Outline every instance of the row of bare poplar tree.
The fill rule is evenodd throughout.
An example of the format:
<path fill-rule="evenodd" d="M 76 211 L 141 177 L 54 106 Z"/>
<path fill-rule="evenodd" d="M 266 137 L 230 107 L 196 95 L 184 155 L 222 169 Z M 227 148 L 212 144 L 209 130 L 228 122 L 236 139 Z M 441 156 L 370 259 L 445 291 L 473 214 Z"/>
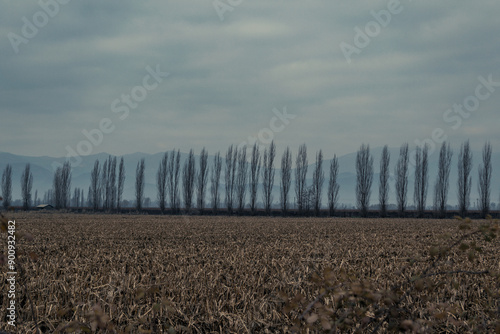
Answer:
<path fill-rule="evenodd" d="M 451 164 L 453 152 L 449 144 L 443 142 L 440 150 L 438 164 L 438 171 L 434 185 L 433 209 L 438 216 L 443 218 L 446 214 Z M 363 144 L 357 154 L 356 165 L 357 176 L 356 195 L 358 208 L 364 217 L 368 214 L 369 201 L 373 175 L 373 159 L 370 155 L 369 146 Z M 423 216 L 426 206 L 426 200 L 428 191 L 429 173 L 429 145 L 422 147 L 417 147 L 415 152 L 414 169 L 414 201 L 418 217 Z M 472 183 L 472 165 L 473 157 L 468 140 L 461 145 L 458 158 L 458 204 L 460 215 L 465 216 L 470 206 L 470 195 Z M 409 147 L 407 143 L 401 146 L 399 155 L 394 172 L 396 200 L 399 215 L 404 216 L 407 207 L 408 179 L 410 167 Z M 492 165 L 491 161 L 492 153 L 492 145 L 488 142 L 483 146 L 482 161 L 478 169 L 478 176 L 479 206 L 484 218 L 490 211 L 490 201 Z M 387 215 L 389 188 L 389 170 L 390 154 L 386 145 L 382 152 L 380 163 L 379 186 L 379 199 L 380 213 L 383 217 Z"/>
<path fill-rule="evenodd" d="M 71 166 L 69 162 L 65 162 L 62 167 L 58 167 L 54 173 L 53 184 L 53 189 L 51 189 L 46 193 L 45 200 L 46 200 L 54 204 L 56 208 L 70 208 L 71 192 Z M 24 210 L 28 210 L 32 205 L 32 197 L 33 175 L 31 171 L 31 165 L 28 163 L 22 173 L 20 181 L 21 181 L 21 186 L 22 206 Z M 5 209 L 8 209 L 12 203 L 12 166 L 8 163 L 3 171 L 1 184 L 2 194 L 2 204 Z M 78 190 L 78 196 L 80 196 L 80 191 L 77 187 L 74 191 Z M 36 190 L 35 197 L 35 203 L 38 196 Z"/>
<path fill-rule="evenodd" d="M 262 201 L 265 212 L 270 214 L 273 203 L 273 190 L 275 179 L 275 167 L 276 148 L 274 142 L 261 153 L 257 144 L 252 147 L 248 158 L 246 146 L 240 148 L 230 145 L 223 160 L 219 151 L 213 158 L 212 169 L 208 165 L 208 153 L 203 147 L 197 165 L 191 149 L 181 169 L 179 150 L 164 153 L 159 165 L 156 177 L 157 195 L 160 210 L 164 213 L 168 205 L 172 213 L 181 212 L 181 194 L 184 205 L 183 209 L 188 212 L 194 209 L 204 210 L 209 178 L 210 184 L 211 209 L 214 213 L 221 209 L 221 176 L 224 162 L 224 183 L 225 207 L 229 213 L 236 212 L 240 214 L 249 206 L 251 213 L 256 213 L 259 184 L 262 184 Z M 308 186 L 306 177 L 308 169 L 307 148 L 304 143 L 299 148 L 295 163 L 295 203 L 298 214 L 320 214 L 323 189 L 325 179 L 323 169 L 323 155 L 321 149 L 316 155 L 312 183 Z M 369 145 L 362 145 L 357 153 L 356 164 L 356 193 L 357 205 L 362 216 L 367 216 L 373 178 L 373 158 L 370 153 Z M 433 208 L 440 217 L 446 216 L 451 161 L 453 153 L 449 144 L 443 143 L 439 154 L 438 171 L 434 185 L 434 197 Z M 414 165 L 414 202 L 418 216 L 423 216 L 426 206 L 429 178 L 429 146 L 416 147 Z M 469 141 L 465 141 L 461 146 L 458 161 L 458 198 L 460 215 L 465 216 L 470 205 L 472 158 Z M 409 144 L 403 144 L 394 170 L 395 180 L 395 189 L 398 212 L 403 217 L 407 211 L 410 167 Z M 484 216 L 489 213 L 491 180 L 491 143 L 485 143 L 483 150 L 483 163 L 479 166 L 478 187 L 480 198 L 480 208 Z M 92 174 L 93 206 L 96 210 L 99 206 L 98 194 L 102 193 L 102 208 L 113 209 L 114 198 L 109 205 L 108 198 L 114 193 L 113 168 L 109 171 L 109 165 L 114 166 L 111 156 L 107 163 L 108 173 L 100 179 L 109 181 L 98 183 L 99 169 L 97 160 Z M 282 155 L 279 179 L 280 199 L 280 208 L 285 216 L 290 209 L 289 196 L 292 180 L 292 154 L 288 146 Z M 381 217 L 387 215 L 389 188 L 389 173 L 390 153 L 385 145 L 380 161 L 379 188 L 379 207 Z M 328 213 L 333 216 L 338 205 L 339 184 L 337 180 L 339 169 L 338 157 L 334 156 L 329 165 L 329 181 L 327 187 Z M 144 178 L 145 162 L 143 158 L 137 165 L 135 186 L 137 210 L 141 210 L 144 196 Z M 123 189 L 123 158 L 120 165 L 119 194 Z M 247 191 L 250 199 L 246 201 Z"/>
<path fill-rule="evenodd" d="M 213 158 L 212 168 L 209 168 L 208 153 L 203 147 L 196 165 L 194 151 L 190 151 L 181 169 L 179 150 L 164 153 L 158 168 L 156 179 L 158 205 L 163 214 L 168 207 L 172 213 L 181 213 L 181 194 L 185 211 L 189 212 L 196 208 L 202 212 L 206 207 L 205 200 L 210 179 L 211 210 L 215 213 L 221 209 L 221 180 L 223 160 L 219 151 Z M 275 179 L 275 167 L 276 148 L 273 141 L 261 154 L 259 147 L 254 143 L 247 158 L 247 147 L 229 146 L 224 159 L 224 183 L 225 207 L 229 213 L 243 213 L 247 205 L 253 215 L 257 210 L 258 190 L 261 183 L 263 208 L 269 215 L 273 204 L 273 190 Z M 112 211 L 120 208 L 124 189 L 125 173 L 123 156 L 118 166 L 116 157 L 110 156 L 102 164 L 96 159 L 91 175 L 86 204 L 94 210 Z M 304 143 L 299 148 L 295 163 L 295 203 L 298 214 L 320 214 L 324 177 L 322 151 L 317 152 L 311 186 L 306 179 L 308 169 L 307 148 Z M 369 146 L 363 144 L 357 152 L 356 163 L 356 201 L 361 215 L 367 217 L 373 180 L 373 160 Z M 71 165 L 67 162 L 54 172 L 53 187 L 46 198 L 58 208 L 68 208 L 72 206 L 84 206 L 83 189 L 76 188 L 71 202 Z M 446 142 L 441 145 L 438 163 L 438 174 L 435 181 L 433 209 L 441 218 L 446 215 L 450 171 L 453 152 Z M 416 147 L 414 165 L 414 202 L 418 216 L 423 216 L 426 206 L 429 178 L 429 146 Z M 461 146 L 458 159 L 458 198 L 460 215 L 465 216 L 470 205 L 472 158 L 469 141 L 465 141 Z M 409 147 L 407 143 L 401 146 L 394 172 L 396 197 L 398 212 L 403 217 L 407 211 L 410 167 Z M 478 167 L 478 187 L 481 213 L 486 216 L 490 210 L 491 166 L 492 147 L 488 141 L 483 148 L 482 164 Z M 292 180 L 292 154 L 288 146 L 282 154 L 279 180 L 281 214 L 287 215 L 290 208 L 289 200 Z M 387 145 L 383 149 L 380 161 L 379 188 L 379 210 L 382 217 L 387 215 L 389 188 L 389 172 L 390 155 Z M 328 213 L 333 216 L 338 205 L 339 184 L 337 180 L 339 171 L 338 158 L 334 155 L 329 167 L 329 181 L 327 187 Z M 141 159 L 137 164 L 135 183 L 135 202 L 137 211 L 143 210 L 145 179 L 145 160 Z M 31 193 L 33 177 L 28 163 L 21 177 L 21 184 L 23 208 L 28 209 L 31 204 Z M 7 165 L 2 175 L 3 206 L 7 208 L 10 204 L 12 189 L 12 167 Z M 247 204 L 247 189 L 250 197 Z"/>
<path fill-rule="evenodd" d="M 212 169 L 208 165 L 208 152 L 203 148 L 200 155 L 197 168 L 193 150 L 190 151 L 181 171 L 179 150 L 165 153 L 160 163 L 157 174 L 157 197 L 160 209 L 164 212 L 169 202 L 171 212 L 180 212 L 180 186 L 182 182 L 184 209 L 188 212 L 195 208 L 201 210 L 205 209 L 205 200 L 208 189 L 208 181 L 210 178 L 211 209 L 215 213 L 221 209 L 221 180 L 223 165 L 223 160 L 219 151 L 213 158 Z M 254 143 L 248 158 L 246 147 L 239 148 L 233 145 L 229 147 L 225 156 L 224 185 L 225 205 L 228 213 L 237 212 L 241 214 L 246 209 L 247 203 L 252 214 L 257 211 L 257 205 L 259 184 L 262 184 L 262 198 L 263 208 L 269 215 L 273 204 L 273 190 L 275 179 L 275 170 L 274 165 L 276 154 L 276 148 L 273 141 L 261 154 L 259 147 Z M 299 213 L 309 212 L 313 208 L 318 215 L 321 207 L 321 195 L 324 179 L 322 167 L 322 152 L 318 151 L 312 188 L 306 186 L 307 162 L 307 150 L 305 144 L 300 147 L 296 163 L 295 189 L 297 205 Z M 289 207 L 289 192 L 291 188 L 292 158 L 291 150 L 287 148 L 282 156 L 281 165 L 280 190 L 280 206 L 283 214 L 287 214 Z M 338 161 L 335 156 L 332 162 L 329 192 L 329 206 L 332 214 L 335 209 L 339 187 L 337 183 Z M 144 160 L 140 160 L 136 172 L 136 196 L 137 210 L 141 208 L 144 183 Z M 250 198 L 248 204 L 246 200 L 247 191 Z M 196 206 L 193 198 L 196 194 Z"/>

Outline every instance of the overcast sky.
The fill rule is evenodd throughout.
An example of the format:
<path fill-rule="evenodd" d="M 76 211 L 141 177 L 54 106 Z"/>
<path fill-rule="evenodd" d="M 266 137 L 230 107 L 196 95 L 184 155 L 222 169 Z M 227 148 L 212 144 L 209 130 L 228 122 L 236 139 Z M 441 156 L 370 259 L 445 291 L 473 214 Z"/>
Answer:
<path fill-rule="evenodd" d="M 311 153 L 322 148 L 326 157 L 354 152 L 363 142 L 375 147 L 386 145 L 396 147 L 408 141 L 411 147 L 424 140 L 438 143 L 446 137 L 455 149 L 468 137 L 474 150 L 490 139 L 494 149 L 500 149 L 499 123 L 500 99 L 500 4 L 499 0 L 459 1 L 346 1 L 261 0 L 145 1 L 26 1 L 0 0 L 0 151 L 26 155 L 66 156 L 70 150 L 93 154 L 101 152 L 120 155 L 139 151 L 153 153 L 179 148 L 183 151 L 193 148 L 197 154 L 204 145 L 211 154 L 254 137 L 264 144 L 271 136 L 277 142 L 279 155 L 288 144 L 294 152 L 305 141 Z M 450 107 L 466 103 L 471 111 Z M 82 130 L 88 130 L 95 143 L 87 139 Z"/>

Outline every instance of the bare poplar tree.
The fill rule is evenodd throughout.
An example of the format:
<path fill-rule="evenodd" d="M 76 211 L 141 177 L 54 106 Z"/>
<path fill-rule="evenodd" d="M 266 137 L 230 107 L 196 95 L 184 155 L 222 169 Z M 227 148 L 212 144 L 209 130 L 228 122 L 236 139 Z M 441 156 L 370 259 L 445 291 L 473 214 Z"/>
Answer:
<path fill-rule="evenodd" d="M 225 182 L 225 186 L 226 204 L 228 213 L 231 214 L 233 211 L 234 204 L 235 186 L 235 180 L 237 167 L 238 149 L 232 145 L 228 149 L 226 156 Z"/>
<path fill-rule="evenodd" d="M 30 164 L 26 164 L 25 168 L 21 176 L 21 186 L 22 194 L 23 210 L 27 210 L 30 208 L 31 204 L 31 195 L 33 179 L 33 176 L 30 170 Z"/>
<path fill-rule="evenodd" d="M 2 177 L 2 189 L 3 205 L 5 209 L 9 209 L 7 208 L 11 205 L 12 199 L 12 166 L 9 164 L 7 164 L 3 172 Z"/>
<path fill-rule="evenodd" d="M 136 169 L 135 191 L 136 199 L 136 207 L 137 211 L 141 211 L 143 202 L 145 183 L 145 177 L 144 173 L 145 169 L 145 160 L 143 157 L 138 163 Z"/>
<path fill-rule="evenodd" d="M 70 201 L 71 194 L 70 190 L 71 186 L 71 165 L 67 160 L 62 167 L 57 168 L 54 174 L 54 178 L 53 185 L 55 201 L 55 207 L 58 209 L 64 208 L 68 208 Z"/>
<path fill-rule="evenodd" d="M 415 164 L 414 198 L 414 200 L 417 212 L 417 217 L 423 217 L 425 209 L 426 203 L 428 180 L 428 146 L 426 143 L 422 149 L 419 145 L 416 149 Z"/>
<path fill-rule="evenodd" d="M 390 155 L 387 144 L 385 145 L 382 152 L 380 163 L 379 186 L 379 193 L 380 217 L 387 217 L 387 208 L 389 192 L 389 171 Z"/>
<path fill-rule="evenodd" d="M 103 199 L 103 208 L 110 210 L 115 209 L 116 195 L 116 157 L 109 155 L 103 166 L 103 170 L 101 172 L 101 183 Z"/>
<path fill-rule="evenodd" d="M 194 186 L 196 170 L 194 154 L 192 148 L 189 153 L 188 157 L 184 164 L 183 173 L 183 183 L 184 205 L 187 212 L 191 211 L 194 191 Z"/>
<path fill-rule="evenodd" d="M 121 208 L 121 204 L 124 187 L 125 175 L 125 173 L 124 160 L 122 156 L 120 161 L 119 168 L 118 178 L 117 193 L 117 201 L 116 199 L 117 204 L 117 208 L 120 209 Z"/>
<path fill-rule="evenodd" d="M 180 151 L 175 152 L 175 150 L 171 152 L 168 168 L 168 187 L 170 194 L 170 205 L 172 212 L 178 212 L 179 208 L 179 186 L 180 164 Z"/>
<path fill-rule="evenodd" d="M 490 206 L 490 194 L 491 180 L 492 166 L 491 162 L 492 148 L 490 143 L 486 142 L 483 148 L 482 157 L 483 163 L 479 167 L 478 171 L 479 181 L 478 185 L 479 197 L 479 202 L 481 213 L 484 218 L 488 215 Z"/>
<path fill-rule="evenodd" d="M 460 151 L 458 159 L 458 198 L 460 215 L 465 218 L 468 208 L 470 204 L 471 178 L 472 164 L 472 154 L 470 150 L 470 145 L 468 140 L 461 145 Z"/>
<path fill-rule="evenodd" d="M 33 199 L 34 205 L 32 206 L 36 206 L 35 207 L 39 205 L 38 200 L 38 190 L 35 190 L 34 201 Z"/>
<path fill-rule="evenodd" d="M 302 144 L 299 148 L 298 154 L 296 159 L 295 182 L 295 189 L 297 205 L 299 214 L 303 214 L 306 197 L 307 188 L 306 179 L 308 166 L 307 153 L 307 148 L 305 144 Z"/>
<path fill-rule="evenodd" d="M 292 159 L 292 155 L 288 146 L 283 154 L 281 161 L 281 177 L 280 192 L 280 196 L 282 213 L 285 217 L 287 215 L 288 207 L 288 195 L 291 185 L 291 177 Z"/>
<path fill-rule="evenodd" d="M 62 193 L 61 179 L 62 171 L 62 167 L 57 167 L 56 171 L 54 172 L 53 185 L 54 201 L 54 205 L 56 209 L 60 209 L 62 206 L 62 196 L 61 191 Z"/>
<path fill-rule="evenodd" d="M 91 172 L 91 181 L 89 189 L 89 194 L 88 199 L 91 203 L 91 205 L 94 211 L 97 211 L 99 207 L 100 190 L 99 187 L 100 172 L 99 161 L 96 159 L 93 170 Z"/>
<path fill-rule="evenodd" d="M 109 164 L 110 166 L 110 172 L 109 177 L 110 185 L 110 208 L 114 210 L 117 205 L 116 203 L 117 195 L 117 187 L 116 170 L 117 162 L 116 157 L 112 157 Z"/>
<path fill-rule="evenodd" d="M 314 207 L 314 215 L 319 216 L 320 211 L 321 207 L 321 203 L 322 189 L 324 181 L 324 172 L 322 167 L 323 161 L 323 157 L 322 150 L 319 150 L 316 156 L 316 161 L 315 168 L 313 176 L 313 198 L 312 196 Z"/>
<path fill-rule="evenodd" d="M 216 214 L 219 208 L 220 202 L 219 185 L 220 187 L 220 179 L 222 168 L 222 159 L 218 151 L 214 158 L 213 166 L 211 173 L 211 187 L 212 205 L 212 209 L 214 214 Z"/>
<path fill-rule="evenodd" d="M 165 212 L 165 206 L 167 198 L 167 170 L 168 158 L 168 154 L 166 151 L 160 161 L 156 179 L 157 179 L 157 197 L 159 205 L 160 210 L 162 214 Z"/>
<path fill-rule="evenodd" d="M 339 168 L 338 159 L 335 154 L 330 163 L 329 185 L 328 186 L 328 199 L 329 215 L 332 216 L 334 215 L 338 199 L 339 187 L 338 180 L 337 182 Z"/>
<path fill-rule="evenodd" d="M 235 145 L 233 153 L 232 171 L 231 174 L 232 178 L 231 180 L 232 206 L 233 210 L 236 205 L 236 196 L 237 182 L 238 162 L 239 153 L 238 155 L 238 149 Z"/>
<path fill-rule="evenodd" d="M 370 197 L 371 188 L 373 177 L 373 158 L 370 154 L 370 150 L 368 145 L 363 144 L 360 148 L 357 153 L 356 164 L 357 178 L 356 189 L 356 194 L 357 204 L 361 214 L 363 217 L 367 217 Z"/>
<path fill-rule="evenodd" d="M 256 211 L 256 205 L 258 188 L 259 176 L 261 165 L 260 154 L 258 144 L 254 143 L 252 150 L 250 166 L 250 174 L 249 178 L 250 190 L 250 209 L 253 215 Z"/>
<path fill-rule="evenodd" d="M 401 146 L 399 158 L 395 167 L 395 173 L 396 181 L 395 185 L 396 195 L 397 200 L 398 212 L 400 216 L 404 216 L 406 209 L 407 198 L 408 182 L 408 166 L 409 158 L 408 151 L 409 147 L 407 142 Z"/>
<path fill-rule="evenodd" d="M 232 172 L 233 170 L 232 166 L 233 162 L 233 145 L 230 145 L 226 153 L 225 160 L 225 200 L 228 213 L 231 213 L 233 203 L 231 187 Z"/>
<path fill-rule="evenodd" d="M 62 202 L 63 208 L 68 208 L 70 203 L 71 193 L 71 166 L 69 162 L 70 161 L 68 161 L 63 164 L 62 173 Z"/>
<path fill-rule="evenodd" d="M 102 166 L 101 171 L 99 185 L 101 199 L 100 197 L 100 202 L 102 205 L 102 207 L 105 211 L 108 207 L 107 204 L 107 193 L 108 173 L 108 165 L 107 160 L 105 160 Z"/>
<path fill-rule="evenodd" d="M 110 210 L 112 206 L 111 203 L 112 192 L 111 185 L 111 177 L 112 161 L 111 156 L 108 156 L 107 165 L 106 178 L 105 183 L 105 203 L 106 203 L 105 207 L 109 210 Z"/>
<path fill-rule="evenodd" d="M 74 190 L 73 195 L 72 205 L 74 208 L 78 208 L 80 205 L 80 197 L 81 191 L 80 193 L 80 188 L 76 187 Z"/>
<path fill-rule="evenodd" d="M 102 199 L 102 205 L 103 209 L 107 210 L 111 210 L 115 208 L 116 194 L 116 158 L 109 155 L 107 161 L 106 159 L 104 163 L 101 172 L 101 176 L 100 183 Z"/>
<path fill-rule="evenodd" d="M 199 168 L 197 180 L 197 206 L 201 213 L 204 208 L 205 197 L 208 179 L 208 153 L 204 146 L 200 154 L 199 163 Z"/>
<path fill-rule="evenodd" d="M 238 156 L 238 165 L 236 181 L 236 195 L 238 206 L 238 213 L 242 215 L 244 208 L 245 204 L 247 181 L 248 168 L 247 155 L 247 147 L 243 146 L 239 151 Z"/>
<path fill-rule="evenodd" d="M 262 172 L 263 184 L 263 196 L 264 208 L 268 216 L 271 212 L 271 207 L 273 199 L 272 195 L 272 191 L 274 184 L 275 173 L 274 166 L 274 162 L 276 151 L 274 141 L 272 141 L 269 147 L 264 150 L 263 161 L 263 168 Z"/>
<path fill-rule="evenodd" d="M 435 185 L 435 208 L 441 218 L 445 218 L 449 183 L 449 178 L 451 161 L 453 153 L 451 149 L 449 143 L 447 146 L 445 141 L 443 143 L 440 151 L 438 169 L 438 174 Z"/>

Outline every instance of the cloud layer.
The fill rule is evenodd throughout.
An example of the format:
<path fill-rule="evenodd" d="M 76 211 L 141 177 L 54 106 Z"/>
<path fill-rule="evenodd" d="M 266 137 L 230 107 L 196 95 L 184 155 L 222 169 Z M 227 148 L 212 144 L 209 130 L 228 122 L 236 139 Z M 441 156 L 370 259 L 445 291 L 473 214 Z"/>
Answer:
<path fill-rule="evenodd" d="M 448 109 L 474 95 L 481 77 L 500 83 L 500 40 L 497 14 L 500 10 L 499 1 L 466 2 L 462 1 L 338 1 L 325 3 L 312 1 L 180 1 L 68 1 L 17 2 L 1 0 L 3 10 L 0 14 L 0 150 L 25 155 L 65 156 L 68 146 L 74 149 L 86 138 L 81 130 L 98 129 L 102 119 L 110 119 L 115 129 L 104 136 L 100 144 L 92 146 L 92 154 L 103 152 L 119 155 L 138 151 L 153 153 L 176 148 L 199 151 L 204 145 L 212 153 L 261 134 L 275 116 L 274 107 L 297 116 L 281 131 L 272 133 L 280 152 L 288 144 L 294 150 L 304 141 L 311 150 L 323 149 L 327 157 L 355 151 L 361 144 L 398 146 L 404 142 L 432 140 L 432 132 L 439 128 L 455 148 L 469 137 L 474 149 L 479 149 L 487 139 L 499 148 L 498 113 L 500 105 L 500 87 L 492 86 L 494 91 L 471 112 L 446 114 L 456 121 L 444 118 Z M 147 66 L 171 73 L 121 120 L 111 104 L 143 84 Z M 349 64 L 340 46 L 342 42 L 356 47 Z M 376 19 L 392 7 L 398 9 L 386 25 Z M 360 42 L 359 30 L 368 36 L 369 42 L 360 49 Z M 38 31 L 31 38 L 25 37 L 31 23 Z"/>

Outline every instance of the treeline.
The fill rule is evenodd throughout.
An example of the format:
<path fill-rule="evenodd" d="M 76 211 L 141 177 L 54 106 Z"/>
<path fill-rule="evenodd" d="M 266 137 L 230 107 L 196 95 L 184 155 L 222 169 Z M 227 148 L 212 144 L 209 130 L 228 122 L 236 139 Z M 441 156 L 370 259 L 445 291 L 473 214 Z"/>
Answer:
<path fill-rule="evenodd" d="M 207 150 L 203 147 L 197 163 L 192 149 L 181 167 L 179 151 L 165 152 L 159 164 L 156 175 L 157 201 L 159 209 L 164 214 L 168 207 L 170 213 L 191 212 L 206 212 L 209 207 L 214 214 L 220 212 L 224 203 L 224 212 L 241 214 L 249 208 L 251 214 L 256 214 L 259 189 L 264 211 L 270 215 L 274 200 L 272 191 L 275 184 L 279 185 L 279 206 L 283 215 L 288 215 L 292 186 L 292 153 L 288 146 L 282 155 L 280 168 L 275 168 L 276 148 L 273 141 L 262 153 L 256 143 L 252 148 L 231 146 L 226 150 L 224 162 L 220 152 L 215 153 L 210 167 Z M 101 164 L 97 159 L 92 169 L 86 202 L 83 189 L 75 188 L 71 199 L 71 167 L 68 161 L 54 172 L 53 187 L 44 194 L 44 203 L 53 203 L 57 209 L 86 206 L 95 211 L 100 210 L 112 212 L 121 208 L 125 177 L 125 170 L 123 157 L 118 164 L 116 157 L 110 156 Z M 316 152 L 312 181 L 309 185 L 306 178 L 309 166 L 306 145 L 302 143 L 295 158 L 294 183 L 295 207 L 299 215 L 318 215 L 323 208 L 322 201 L 325 180 L 322 150 Z M 362 144 L 357 153 L 355 166 L 356 174 L 356 202 L 360 215 L 366 218 L 368 214 L 374 174 L 373 158 L 369 145 Z M 432 207 L 436 216 L 445 218 L 447 208 L 449 181 L 453 151 L 445 141 L 439 151 L 438 170 L 432 189 L 433 199 Z M 429 145 L 416 148 L 413 164 L 415 168 L 413 195 L 416 215 L 422 217 L 426 209 L 429 190 Z M 472 184 L 472 154 L 468 140 L 461 145 L 458 155 L 458 199 L 460 215 L 465 216 L 470 208 L 470 195 Z M 405 216 L 408 205 L 410 159 L 409 146 L 406 142 L 401 147 L 394 171 L 397 211 L 400 216 Z M 491 179 L 492 169 L 492 145 L 488 142 L 483 146 L 482 161 L 478 169 L 478 179 L 479 203 L 482 216 L 486 217 L 490 210 Z M 389 175 L 390 153 L 386 144 L 381 154 L 378 187 L 379 216 L 385 217 L 388 213 Z M 340 187 L 338 181 L 339 163 L 335 154 L 330 162 L 326 191 L 328 215 L 334 216 L 337 209 Z M 137 211 L 143 211 L 145 179 L 145 160 L 141 159 L 137 164 L 135 175 L 135 207 Z M 21 178 L 22 201 L 24 210 L 31 207 L 31 193 L 33 177 L 28 163 Z M 8 164 L 2 174 L 3 207 L 8 208 L 12 200 L 12 167 Z M 224 168 L 224 202 L 222 202 L 222 172 Z M 208 193 L 210 198 L 209 205 L 205 201 Z"/>

